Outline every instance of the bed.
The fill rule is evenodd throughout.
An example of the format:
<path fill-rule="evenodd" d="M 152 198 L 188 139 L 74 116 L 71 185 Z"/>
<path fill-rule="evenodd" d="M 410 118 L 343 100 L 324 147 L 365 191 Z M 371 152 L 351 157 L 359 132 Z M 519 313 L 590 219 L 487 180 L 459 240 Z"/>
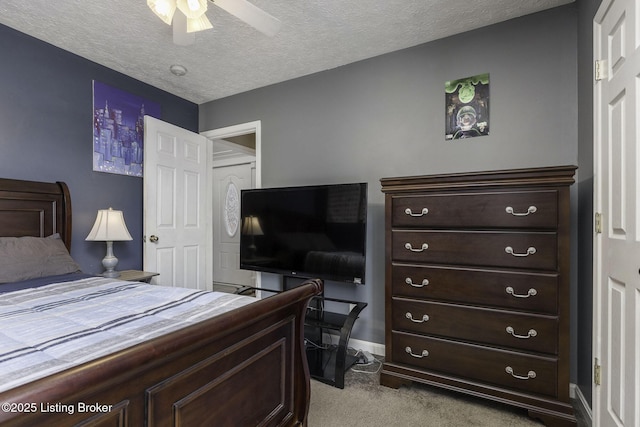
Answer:
<path fill-rule="evenodd" d="M 304 347 L 304 317 L 309 299 L 323 290 L 321 280 L 309 280 L 301 286 L 273 296 L 231 308 L 211 318 L 194 321 L 187 325 L 141 341 L 122 345 L 116 351 L 37 377 L 13 378 L 16 383 L 0 391 L 0 424 L 4 426 L 67 425 L 94 426 L 249 426 L 254 425 L 277 426 L 306 425 L 310 390 L 309 374 Z M 11 238 L 55 239 L 69 251 L 71 242 L 71 199 L 66 184 L 0 179 L 0 236 Z M 57 277 L 37 288 L 12 289 L 0 296 L 0 307 L 11 314 L 21 310 L 7 304 L 46 291 L 48 299 L 53 288 L 68 296 L 66 288 L 80 289 L 76 283 L 89 281 L 92 291 L 106 285 L 105 279 L 82 277 L 59 281 Z M 140 283 L 116 281 L 113 287 L 132 289 L 143 294 L 160 287 Z M 68 325 L 68 321 L 38 320 L 34 324 L 51 324 L 53 329 Z"/>

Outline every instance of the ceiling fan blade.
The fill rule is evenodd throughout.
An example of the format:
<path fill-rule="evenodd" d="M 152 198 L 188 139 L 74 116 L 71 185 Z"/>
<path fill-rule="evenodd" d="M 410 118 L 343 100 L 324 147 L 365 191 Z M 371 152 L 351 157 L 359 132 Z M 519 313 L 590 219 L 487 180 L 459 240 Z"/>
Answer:
<path fill-rule="evenodd" d="M 268 36 L 274 36 L 279 30 L 282 24 L 281 21 L 250 3 L 246 0 L 210 0 L 212 3 L 238 18 L 259 31 Z"/>
<path fill-rule="evenodd" d="M 187 31 L 187 18 L 184 14 L 180 13 L 175 13 L 173 19 L 173 23 L 172 27 L 173 33 L 173 40 L 174 44 L 184 46 L 192 45 L 195 41 L 195 33 Z"/>

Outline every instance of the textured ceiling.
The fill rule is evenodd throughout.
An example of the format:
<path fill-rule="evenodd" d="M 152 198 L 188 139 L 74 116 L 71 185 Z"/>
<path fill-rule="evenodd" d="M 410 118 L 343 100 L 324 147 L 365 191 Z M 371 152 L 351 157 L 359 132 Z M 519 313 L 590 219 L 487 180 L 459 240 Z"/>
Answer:
<path fill-rule="evenodd" d="M 206 14 L 214 26 L 212 30 L 196 33 L 195 43 L 189 46 L 173 45 L 171 27 L 165 24 L 150 11 L 145 0 L 1 0 L 0 5 L 0 23 L 198 104 L 346 64 L 572 2 L 573 0 L 252 0 L 252 3 L 282 21 L 282 29 L 273 37 L 267 37 L 221 9 L 212 5 Z M 173 64 L 180 64 L 188 69 L 187 76 L 175 77 L 168 69 Z"/>

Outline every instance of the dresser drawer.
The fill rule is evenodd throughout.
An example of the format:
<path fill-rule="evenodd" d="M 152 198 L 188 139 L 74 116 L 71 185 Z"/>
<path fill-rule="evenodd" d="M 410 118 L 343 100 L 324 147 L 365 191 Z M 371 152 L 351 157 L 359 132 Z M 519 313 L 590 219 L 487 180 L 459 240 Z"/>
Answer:
<path fill-rule="evenodd" d="M 557 354 L 558 327 L 557 318 L 552 316 L 546 316 L 452 304 L 397 298 L 393 298 L 392 307 L 392 319 L 393 329 L 481 343 L 552 354 Z"/>
<path fill-rule="evenodd" d="M 500 271 L 439 267 L 432 266 L 428 267 L 411 265 L 392 264 L 392 295 L 399 296 L 466 303 L 553 314 L 557 314 L 557 306 L 558 274 L 547 274 L 523 273 L 512 271 Z"/>
<path fill-rule="evenodd" d="M 557 359 L 553 357 L 544 357 L 519 352 L 503 350 L 431 337 L 425 337 L 407 333 L 392 332 L 392 354 L 393 362 L 405 364 L 422 369 L 431 370 L 522 391 L 541 394 L 557 398 Z"/>
<path fill-rule="evenodd" d="M 450 194 L 431 195 L 393 196 L 392 201 L 392 227 L 401 227 L 430 228 L 437 227 L 453 227 L 486 228 L 490 227 L 509 228 L 556 228 L 558 219 L 557 204 L 558 196 L 555 190 L 548 191 Z"/>
<path fill-rule="evenodd" d="M 494 232 L 420 231 L 393 230 L 392 235 L 392 260 L 396 261 L 464 265 L 475 265 L 499 267 L 538 269 L 549 270 L 557 270 L 557 235 L 552 232 Z"/>

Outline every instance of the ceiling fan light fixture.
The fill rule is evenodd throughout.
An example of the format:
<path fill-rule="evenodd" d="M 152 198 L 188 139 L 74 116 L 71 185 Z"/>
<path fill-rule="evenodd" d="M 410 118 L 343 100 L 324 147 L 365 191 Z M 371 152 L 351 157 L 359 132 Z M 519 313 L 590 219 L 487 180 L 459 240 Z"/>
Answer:
<path fill-rule="evenodd" d="M 190 33 L 201 31 L 213 28 L 212 24 L 207 17 L 203 13 L 200 17 L 191 19 L 192 18 L 187 18 L 187 32 Z"/>
<path fill-rule="evenodd" d="M 163 21 L 170 26 L 176 9 L 176 0 L 147 0 L 147 4 L 150 9 Z"/>
<path fill-rule="evenodd" d="M 190 19 L 194 19 L 198 18 L 204 14 L 207 10 L 207 0 L 177 0 L 177 7 L 186 17 Z"/>

